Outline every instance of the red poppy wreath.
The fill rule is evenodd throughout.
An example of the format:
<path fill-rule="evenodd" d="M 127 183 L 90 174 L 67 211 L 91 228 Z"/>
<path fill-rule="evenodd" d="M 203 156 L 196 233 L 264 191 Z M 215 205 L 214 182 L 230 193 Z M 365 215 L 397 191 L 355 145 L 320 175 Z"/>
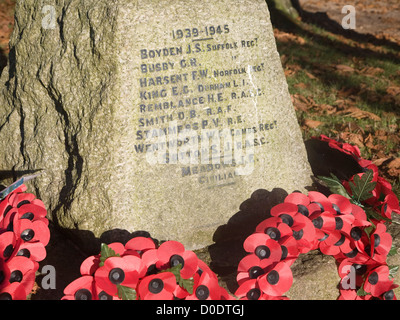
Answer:
<path fill-rule="evenodd" d="M 22 185 L 10 193 L 0 202 L 0 300 L 25 300 L 31 292 L 35 282 L 35 274 L 39 267 L 39 262 L 43 260 L 46 256 L 46 251 L 45 247 L 48 243 L 50 238 L 50 232 L 48 228 L 48 221 L 46 217 L 47 212 L 42 200 L 36 199 L 33 194 L 25 193 L 26 189 L 26 185 Z"/>
<path fill-rule="evenodd" d="M 400 213 L 399 202 L 389 183 L 378 175 L 377 167 L 370 162 L 361 158 L 359 149 L 352 145 L 340 143 L 323 135 L 317 139 L 328 142 L 330 147 L 341 151 L 353 157 L 363 169 L 361 173 L 356 174 L 347 181 L 341 181 L 332 174 L 331 177 L 320 177 L 334 192 L 328 196 L 312 190 L 308 195 L 296 192 L 288 195 L 283 203 L 277 205 L 270 210 L 270 217 L 259 223 L 253 234 L 247 237 L 243 244 L 244 249 L 248 254 L 239 262 L 237 277 L 238 288 L 233 296 L 218 284 L 218 279 L 212 270 L 191 251 L 186 250 L 181 243 L 174 241 L 167 241 L 158 246 L 151 238 L 139 237 L 131 239 L 125 246 L 120 243 L 103 244 L 100 255 L 87 258 L 81 265 L 81 277 L 74 281 L 65 288 L 63 299 L 87 300 L 120 299 L 134 300 L 163 299 L 229 300 L 233 299 L 264 300 L 289 299 L 284 295 L 290 288 L 293 282 L 291 266 L 301 254 L 318 249 L 324 254 L 332 256 L 336 259 L 340 278 L 340 295 L 338 299 L 377 299 L 392 300 L 397 298 L 392 290 L 398 286 L 392 280 L 394 268 L 388 266 L 385 259 L 396 250 L 392 246 L 392 238 L 386 230 L 385 222 L 390 222 L 392 212 Z"/>
<path fill-rule="evenodd" d="M 238 267 L 237 281 L 239 286 L 235 294 L 239 299 L 257 300 L 288 299 L 284 295 L 292 285 L 293 279 L 290 267 L 300 254 L 318 249 L 324 254 L 332 256 L 336 259 L 340 278 L 340 295 L 338 299 L 350 300 L 355 299 L 375 299 L 392 300 L 396 299 L 393 289 L 399 286 L 393 283 L 393 274 L 399 267 L 389 267 L 386 262 L 388 256 L 397 252 L 392 245 L 392 238 L 386 230 L 385 222 L 391 222 L 391 213 L 400 213 L 399 202 L 388 182 L 378 175 L 378 169 L 372 162 L 361 158 L 359 149 L 349 144 L 341 143 L 322 135 L 318 139 L 328 142 L 329 146 L 353 157 L 362 168 L 363 172 L 356 174 L 347 181 L 341 181 L 333 174 L 329 177 L 319 177 L 334 193 L 328 196 L 313 190 L 306 195 L 295 192 L 287 196 L 284 202 L 272 208 L 270 212 L 271 217 L 259 223 L 254 233 L 245 239 L 244 248 L 248 255 L 241 260 Z"/>
<path fill-rule="evenodd" d="M 169 300 L 174 299 L 197 300 L 228 300 L 232 298 L 225 289 L 219 285 L 217 276 L 211 270 L 193 251 L 186 250 L 180 242 L 174 241 L 167 241 L 158 246 L 153 239 L 144 237 L 136 237 L 127 242 L 125 246 L 120 243 L 113 243 L 109 245 L 103 244 L 99 255 L 89 257 L 82 264 L 80 269 L 81 277 L 69 284 L 64 291 L 65 295 L 61 300 Z"/>

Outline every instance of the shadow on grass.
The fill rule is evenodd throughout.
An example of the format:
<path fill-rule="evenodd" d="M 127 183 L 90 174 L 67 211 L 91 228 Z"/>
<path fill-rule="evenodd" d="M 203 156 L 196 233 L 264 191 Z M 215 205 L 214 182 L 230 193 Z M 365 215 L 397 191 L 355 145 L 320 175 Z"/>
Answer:
<path fill-rule="evenodd" d="M 341 24 L 329 17 L 326 12 L 310 12 L 302 8 L 298 0 L 291 0 L 292 5 L 298 12 L 303 22 L 306 23 L 315 25 L 322 29 L 332 33 L 360 43 L 371 44 L 378 46 L 384 46 L 400 52 L 400 45 L 397 43 L 384 38 L 378 38 L 371 34 L 360 33 L 355 30 L 349 29 L 344 29 Z M 267 0 L 266 1 L 271 12 L 271 20 L 274 25 L 278 26 L 280 20 L 284 25 L 287 21 L 282 20 L 282 15 L 284 15 L 281 11 L 277 10 L 273 1 Z M 290 20 L 290 18 L 286 16 L 286 20 Z M 283 25 L 279 26 L 283 28 Z"/>
<path fill-rule="evenodd" d="M 356 92 L 364 91 L 358 96 L 362 101 L 373 109 L 378 108 L 382 111 L 395 113 L 396 115 L 400 115 L 400 109 L 393 103 L 388 102 L 382 103 L 379 102 L 387 93 L 369 88 L 365 89 L 366 84 L 359 74 L 355 73 L 350 73 L 336 72 L 333 67 L 339 62 L 335 60 L 348 60 L 356 57 L 359 59 L 372 59 L 400 64 L 400 57 L 394 53 L 390 52 L 379 52 L 366 48 L 358 47 L 354 47 L 339 40 L 313 32 L 311 28 L 307 28 L 303 23 L 298 22 L 275 8 L 273 4 L 268 3 L 273 26 L 281 31 L 293 34 L 301 37 L 305 37 L 312 40 L 301 45 L 294 43 L 281 42 L 277 38 L 277 44 L 280 54 L 285 54 L 300 64 L 302 70 L 309 71 L 320 80 L 323 85 L 340 87 L 337 90 L 344 89 L 354 88 Z M 359 43 L 372 43 L 389 47 L 396 50 L 400 49 L 400 45 L 384 39 L 378 39 L 371 35 L 360 34 L 352 30 L 345 30 L 336 22 L 331 19 L 324 13 L 311 13 L 303 10 L 301 14 L 303 22 L 310 23 L 335 34 L 339 34 Z"/>

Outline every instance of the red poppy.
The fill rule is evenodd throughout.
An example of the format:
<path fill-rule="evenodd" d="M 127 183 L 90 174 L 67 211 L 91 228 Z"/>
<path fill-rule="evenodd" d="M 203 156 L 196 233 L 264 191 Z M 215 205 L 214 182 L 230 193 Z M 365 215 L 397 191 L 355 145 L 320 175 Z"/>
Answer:
<path fill-rule="evenodd" d="M 282 252 L 281 261 L 284 261 L 290 266 L 295 262 L 298 257 L 300 252 L 297 245 L 297 241 L 293 238 L 295 237 L 288 237 L 284 239 L 279 241 L 279 243 L 281 247 Z M 313 246 L 314 250 L 315 248 L 315 243 Z"/>
<path fill-rule="evenodd" d="M 26 242 L 35 242 L 39 241 L 46 246 L 50 239 L 50 232 L 48 226 L 48 220 L 44 219 L 33 221 L 26 219 L 17 219 L 15 216 L 13 224 L 14 226 L 14 231 L 19 238 Z"/>
<path fill-rule="evenodd" d="M 291 227 L 293 231 L 293 236 L 297 243 L 298 249 L 300 253 L 306 253 L 313 249 L 314 249 L 314 242 L 316 235 L 316 231 L 314 226 L 310 219 L 298 213 L 294 218 L 294 222 Z"/>
<path fill-rule="evenodd" d="M 14 282 L 1 289 L 0 290 L 0 300 L 26 300 L 26 289 L 24 285 L 18 282 Z"/>
<path fill-rule="evenodd" d="M 85 259 L 82 263 L 80 267 L 80 271 L 81 275 L 94 275 L 95 271 L 99 268 L 100 260 L 101 255 L 99 254 L 97 255 L 91 256 Z M 125 252 L 125 248 L 123 244 L 118 242 L 113 243 L 107 245 L 107 246 L 114 251 L 116 255 L 123 256 Z M 138 256 L 138 254 L 136 253 L 132 255 L 134 255 Z"/>
<path fill-rule="evenodd" d="M 47 213 L 46 209 L 32 202 L 19 206 L 18 211 L 18 215 L 20 219 L 28 219 L 32 221 L 43 219 L 46 217 Z"/>
<path fill-rule="evenodd" d="M 18 208 L 25 204 L 29 204 L 30 203 L 36 198 L 35 195 L 28 193 L 17 192 L 17 190 L 16 190 L 10 194 L 8 198 L 8 203 L 14 208 Z"/>
<path fill-rule="evenodd" d="M 315 204 L 319 207 L 321 212 L 323 212 L 328 211 L 332 213 L 336 213 L 333 208 L 331 203 L 327 197 L 321 193 L 314 191 L 310 191 L 308 194 L 308 196 L 310 200 L 310 204 L 314 203 Z"/>
<path fill-rule="evenodd" d="M 328 234 L 327 237 L 320 241 L 319 246 L 320 251 L 325 254 L 334 256 L 339 254 L 341 253 L 346 254 L 352 251 L 353 249 L 351 245 L 350 239 L 343 233 L 338 231 L 335 231 Z"/>
<path fill-rule="evenodd" d="M 335 226 L 335 230 L 329 230 L 325 229 L 326 235 L 322 239 L 319 244 L 319 248 L 321 252 L 327 255 L 337 256 L 343 254 L 347 254 L 351 252 L 356 248 L 351 237 L 352 233 L 351 232 L 353 224 L 352 223 L 355 218 L 350 214 L 338 214 L 334 216 Z M 325 215 L 324 212 L 321 216 Z"/>
<path fill-rule="evenodd" d="M 38 262 L 44 260 L 46 256 L 46 250 L 44 244 L 40 242 L 36 242 L 32 243 L 28 242 L 21 242 L 19 246 L 18 247 L 18 251 L 15 250 L 14 252 L 16 256 L 23 256 L 31 259 Z"/>
<path fill-rule="evenodd" d="M 0 235 L 0 259 L 6 260 L 11 257 L 14 251 L 17 244 L 17 240 L 14 233 L 15 232 L 9 231 L 1 234 Z"/>
<path fill-rule="evenodd" d="M 150 249 L 143 253 L 141 258 L 144 267 L 147 271 L 147 274 L 151 274 L 158 271 L 156 265 L 158 261 L 157 249 Z"/>
<path fill-rule="evenodd" d="M 64 290 L 65 296 L 60 300 L 120 300 L 118 297 L 112 296 L 108 294 L 97 286 L 92 276 L 82 276 L 69 284 Z"/>
<path fill-rule="evenodd" d="M 18 209 L 10 206 L 6 208 L 6 212 L 3 216 L 2 214 L 2 218 L 0 226 L 0 230 L 13 231 L 13 228 L 14 218 L 18 219 Z"/>
<path fill-rule="evenodd" d="M 132 255 L 120 257 L 110 257 L 105 260 L 103 266 L 97 269 L 94 276 L 96 281 L 97 285 L 108 294 L 115 296 L 117 295 L 117 285 L 120 284 L 128 287 L 135 288 L 140 278 L 144 275 L 146 271 L 140 258 Z"/>
<path fill-rule="evenodd" d="M 270 212 L 271 216 L 280 216 L 283 221 L 285 221 L 285 216 L 289 216 L 292 218 L 298 213 L 298 209 L 297 205 L 291 203 L 287 203 L 283 202 L 271 208 Z M 288 225 L 292 224 L 290 222 L 292 221 L 286 221 Z"/>
<path fill-rule="evenodd" d="M 25 289 L 25 298 L 30 293 L 34 283 L 35 279 L 35 273 L 38 268 L 38 264 L 31 260 L 25 257 L 21 256 L 16 256 L 4 263 L 0 270 L 3 270 L 2 277 L 0 284 L 0 291 L 12 283 L 17 282 L 21 284 Z"/>
<path fill-rule="evenodd" d="M 292 272 L 289 266 L 284 262 L 279 262 L 274 266 L 267 269 L 264 275 L 263 275 L 258 279 L 258 283 L 261 291 L 268 295 L 275 296 L 281 296 L 290 289 L 293 282 Z"/>
<path fill-rule="evenodd" d="M 392 244 L 392 238 L 390 234 L 386 232 L 386 226 L 382 223 L 378 223 L 375 230 L 371 236 L 371 257 L 375 260 L 379 261 L 381 263 L 385 263 L 388 254 L 391 248 Z"/>
<path fill-rule="evenodd" d="M 352 222 L 355 226 L 364 227 L 370 226 L 371 224 L 368 220 L 365 211 L 360 207 L 354 204 L 352 204 L 352 209 L 351 213 L 355 218 L 356 219 Z"/>
<path fill-rule="evenodd" d="M 396 196 L 392 191 L 391 193 L 387 194 L 384 199 L 381 206 L 381 213 L 383 217 L 390 219 L 392 218 L 391 216 L 392 212 L 399 213 L 400 213 L 399 202 L 398 198 Z"/>
<path fill-rule="evenodd" d="M 377 264 L 372 261 L 373 260 L 361 261 L 357 262 L 350 258 L 351 259 L 345 259 L 339 264 L 338 271 L 339 275 L 343 282 L 345 278 L 347 282 L 353 284 L 353 286 L 355 282 L 356 289 L 360 288 L 363 285 L 365 277 L 372 269 L 376 268 Z M 354 276 L 356 278 L 350 278 Z"/>
<path fill-rule="evenodd" d="M 395 294 L 394 293 L 393 289 L 397 288 L 399 286 L 395 284 L 391 284 L 391 286 L 387 289 L 389 290 L 385 292 L 381 295 L 381 299 L 384 300 L 397 300 L 397 298 Z"/>
<path fill-rule="evenodd" d="M 218 283 L 218 278 L 211 276 L 205 272 L 200 273 L 196 273 L 194 277 L 193 294 L 186 297 L 186 300 L 220 300 L 222 292 L 221 288 Z"/>
<path fill-rule="evenodd" d="M 80 271 L 82 276 L 89 275 L 87 276 L 92 276 L 100 266 L 99 267 L 100 261 L 100 254 L 96 254 L 98 255 L 87 257 L 81 264 Z M 114 251 L 117 255 L 121 256 L 125 254 L 125 248 L 123 244 L 119 242 L 114 242 L 107 245 L 107 246 Z M 135 255 L 138 256 L 137 252 Z"/>
<path fill-rule="evenodd" d="M 147 276 L 141 280 L 138 286 L 138 292 L 141 300 L 172 300 L 174 297 L 173 293 L 177 286 L 176 282 L 176 278 L 173 273 L 169 272 L 163 272 L 161 273 Z"/>
<path fill-rule="evenodd" d="M 310 201 L 307 195 L 304 194 L 299 192 L 294 192 L 290 194 L 285 198 L 284 203 L 291 203 L 296 205 L 296 206 L 300 205 L 307 206 L 309 205 Z"/>
<path fill-rule="evenodd" d="M 360 251 L 358 247 L 355 245 L 354 241 L 350 240 L 350 245 L 351 251 L 345 253 L 341 251 L 341 252 L 333 256 L 339 262 L 343 261 L 345 259 L 349 259 L 354 262 L 361 263 L 363 263 L 369 260 L 370 260 L 370 256 L 364 250 Z"/>
<path fill-rule="evenodd" d="M 94 288 L 95 282 L 93 276 L 85 275 L 75 280 L 68 285 L 64 290 L 64 297 L 60 300 L 94 300 L 96 294 Z"/>
<path fill-rule="evenodd" d="M 328 198 L 328 199 L 332 204 L 333 209 L 335 210 L 337 214 L 346 215 L 350 215 L 352 212 L 352 204 L 349 199 L 341 195 L 335 194 L 331 194 Z"/>
<path fill-rule="evenodd" d="M 379 297 L 384 293 L 390 290 L 393 283 L 393 281 L 389 279 L 389 267 L 386 265 L 382 265 L 375 268 L 369 272 L 366 278 L 363 289 L 370 294 L 375 297 Z"/>
<path fill-rule="evenodd" d="M 289 298 L 282 296 L 274 296 L 268 295 L 261 291 L 257 279 L 252 279 L 254 280 L 250 280 L 246 281 L 236 290 L 235 295 L 237 297 L 241 300 L 286 300 Z"/>
<path fill-rule="evenodd" d="M 309 219 L 304 215 L 298 212 L 299 209 L 297 205 L 290 203 L 282 203 L 275 206 L 271 209 L 271 215 L 281 218 L 283 223 L 287 224 L 288 226 L 292 228 L 293 237 L 298 241 L 298 247 L 301 253 L 305 253 L 311 250 L 312 248 L 315 236 L 315 229 L 313 225 Z"/>
<path fill-rule="evenodd" d="M 215 273 L 211 270 L 209 266 L 201 260 L 199 258 L 198 263 L 198 270 L 196 273 L 196 274 L 203 275 L 204 273 L 208 274 L 209 278 L 214 278 L 218 283 L 218 278 Z M 219 287 L 220 292 L 220 296 L 219 300 L 235 300 L 235 298 L 229 294 L 227 290 L 224 288 L 220 286 Z"/>
<path fill-rule="evenodd" d="M 209 274 L 211 278 L 212 277 L 217 277 L 216 275 L 205 262 L 199 259 L 198 262 L 198 272 L 204 273 L 205 272 Z"/>
<path fill-rule="evenodd" d="M 326 239 L 328 235 L 334 231 L 336 229 L 337 221 L 334 214 L 328 212 L 324 212 L 313 218 L 312 222 L 315 228 L 316 238 L 320 241 L 322 241 Z"/>
<path fill-rule="evenodd" d="M 356 226 L 353 226 L 350 231 L 349 235 L 352 242 L 357 248 L 360 252 L 364 252 L 369 255 L 370 255 L 370 253 L 368 249 L 369 245 L 369 238 L 364 229 L 364 228 Z"/>
<path fill-rule="evenodd" d="M 123 244 L 118 242 L 114 242 L 107 245 L 107 246 L 112 249 L 115 253 L 121 256 L 125 253 L 125 248 Z"/>
<path fill-rule="evenodd" d="M 358 147 L 357 146 L 346 143 L 341 143 L 338 141 L 330 138 L 324 135 L 320 135 L 319 137 L 314 137 L 312 138 L 318 139 L 322 141 L 328 142 L 328 144 L 331 148 L 335 149 L 352 156 L 355 160 L 359 160 L 361 157 L 361 153 Z"/>
<path fill-rule="evenodd" d="M 130 253 L 132 251 L 139 253 L 141 255 L 148 250 L 157 248 L 154 242 L 151 238 L 143 237 L 135 237 L 128 241 L 125 246 L 126 253 Z"/>
<path fill-rule="evenodd" d="M 292 229 L 290 228 L 288 224 L 284 223 L 280 217 L 271 217 L 267 219 L 258 224 L 255 231 L 257 233 L 264 233 L 270 236 L 271 239 L 278 241 L 285 238 L 286 237 L 291 237 L 293 233 Z"/>
<path fill-rule="evenodd" d="M 245 250 L 250 253 L 254 253 L 259 259 L 267 259 L 270 264 L 280 261 L 282 257 L 282 249 L 280 244 L 276 241 L 271 239 L 267 234 L 263 233 L 255 233 L 247 237 L 243 245 Z"/>
<path fill-rule="evenodd" d="M 4 200 L 0 202 L 0 225 L 7 227 L 14 215 L 12 214 L 17 214 L 19 218 L 25 219 L 34 220 L 44 219 L 47 213 L 46 209 L 42 201 L 38 199 L 35 199 L 35 195 L 27 193 L 22 193 L 22 190 L 26 190 L 26 186 L 22 185 L 22 186 L 15 190 L 7 196 Z M 8 218 L 8 221 L 2 221 Z"/>
<path fill-rule="evenodd" d="M 82 276 L 88 275 L 89 276 L 93 276 L 95 272 L 99 267 L 100 261 L 100 255 L 95 255 L 97 256 L 90 256 L 84 260 L 81 264 L 80 268 L 80 272 Z"/>
<path fill-rule="evenodd" d="M 238 268 L 238 273 L 236 278 L 239 285 L 246 281 L 250 279 L 256 279 L 265 274 L 265 270 L 264 269 L 270 265 L 268 260 L 261 259 L 254 254 L 249 254 L 242 259 L 239 263 Z"/>
<path fill-rule="evenodd" d="M 157 250 L 158 262 L 157 260 L 156 267 L 160 270 L 176 266 L 176 265 L 181 264 L 182 268 L 180 271 L 181 277 L 185 279 L 192 277 L 197 270 L 198 266 L 198 259 L 196 254 L 191 251 L 185 250 L 184 245 L 179 242 L 175 241 L 168 241 L 161 244 Z"/>

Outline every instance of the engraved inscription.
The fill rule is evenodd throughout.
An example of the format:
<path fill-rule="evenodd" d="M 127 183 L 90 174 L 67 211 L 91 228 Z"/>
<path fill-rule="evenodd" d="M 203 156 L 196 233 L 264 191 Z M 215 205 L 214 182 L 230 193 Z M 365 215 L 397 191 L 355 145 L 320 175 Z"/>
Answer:
<path fill-rule="evenodd" d="M 139 88 L 138 97 L 140 102 L 136 107 L 139 114 L 134 146 L 136 153 L 152 155 L 146 159 L 153 164 L 181 164 L 181 178 L 195 177 L 200 185 L 214 187 L 232 184 L 244 174 L 251 174 L 250 167 L 255 165 L 257 148 L 268 145 L 269 141 L 268 133 L 273 130 L 279 130 L 280 123 L 274 119 L 260 121 L 256 118 L 250 119 L 242 113 L 243 104 L 251 104 L 257 107 L 258 99 L 264 95 L 263 88 L 256 80 L 258 73 L 266 72 L 264 64 L 256 60 L 252 61 L 240 59 L 249 52 L 260 50 L 258 46 L 258 37 L 243 39 L 231 39 L 231 31 L 235 25 L 223 24 L 178 28 L 171 30 L 169 34 L 174 45 L 162 48 L 138 48 L 137 53 L 140 58 L 140 76 L 138 80 Z"/>

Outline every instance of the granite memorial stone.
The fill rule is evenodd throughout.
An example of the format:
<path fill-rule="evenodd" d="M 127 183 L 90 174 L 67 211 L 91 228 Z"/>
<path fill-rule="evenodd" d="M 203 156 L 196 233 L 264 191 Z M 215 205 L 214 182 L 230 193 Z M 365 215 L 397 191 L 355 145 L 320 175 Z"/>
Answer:
<path fill-rule="evenodd" d="M 147 230 L 154 238 L 180 241 L 192 249 L 211 244 L 214 231 L 239 210 L 239 205 L 258 189 L 281 188 L 289 192 L 311 185 L 311 171 L 277 50 L 267 6 L 264 0 L 123 0 L 107 1 L 87 0 L 17 1 L 14 31 L 11 38 L 9 63 L 1 76 L 0 113 L 0 170 L 18 173 L 42 170 L 42 174 L 29 185 L 47 205 L 53 221 L 66 228 L 92 231 L 96 236 L 115 228 L 132 231 Z"/>

